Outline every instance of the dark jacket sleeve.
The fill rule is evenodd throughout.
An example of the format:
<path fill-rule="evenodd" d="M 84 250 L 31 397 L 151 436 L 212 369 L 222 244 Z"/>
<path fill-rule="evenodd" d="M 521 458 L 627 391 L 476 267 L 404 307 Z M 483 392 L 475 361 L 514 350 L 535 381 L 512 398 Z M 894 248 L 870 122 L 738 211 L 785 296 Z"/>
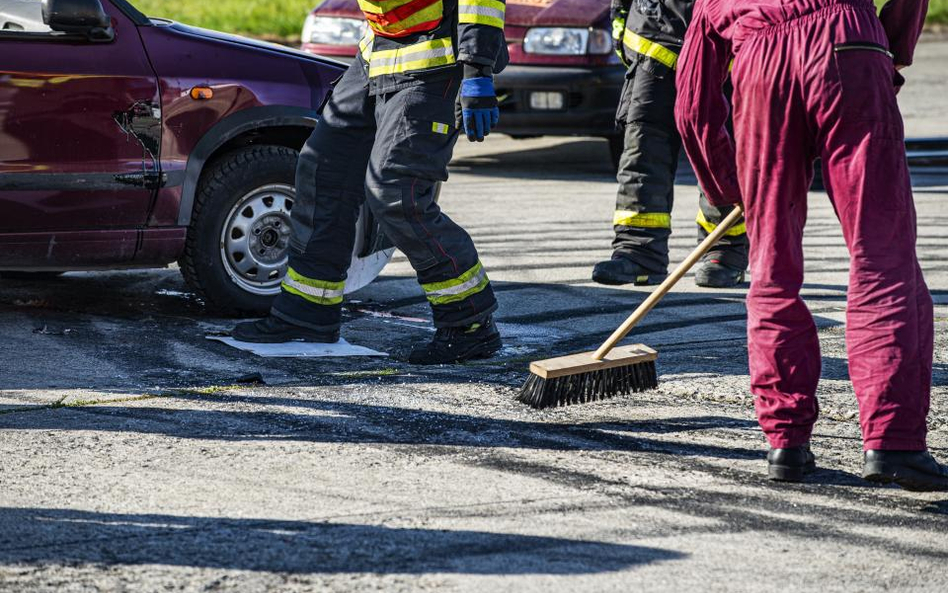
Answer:
<path fill-rule="evenodd" d="M 737 177 L 735 144 L 726 127 L 729 107 L 723 88 L 728 72 L 731 55 L 730 43 L 717 32 L 704 11 L 707 2 L 697 3 L 692 23 L 687 32 L 678 63 L 677 85 L 678 89 L 675 111 L 677 126 L 701 187 L 712 205 L 722 206 L 741 202 L 741 197 Z"/>
<path fill-rule="evenodd" d="M 505 0 L 458 0 L 458 14 L 458 60 L 465 63 L 490 66 L 495 73 L 500 71 L 507 65 L 508 57 L 506 42 L 504 35 Z"/>
<path fill-rule="evenodd" d="M 896 65 L 907 66 L 912 64 L 914 51 L 919 37 L 923 28 L 928 7 L 928 0 L 889 0 L 882 9 L 880 16 L 882 23 L 889 41 L 890 50 L 894 55 L 894 61 Z"/>

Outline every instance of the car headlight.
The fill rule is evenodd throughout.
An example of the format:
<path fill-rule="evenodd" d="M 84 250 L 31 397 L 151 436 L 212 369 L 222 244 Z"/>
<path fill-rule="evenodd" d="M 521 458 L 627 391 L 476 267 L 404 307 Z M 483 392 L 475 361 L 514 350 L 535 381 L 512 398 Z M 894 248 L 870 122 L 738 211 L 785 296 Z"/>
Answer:
<path fill-rule="evenodd" d="M 366 20 L 360 19 L 329 17 L 323 17 L 311 14 L 305 19 L 302 35 L 302 42 L 325 45 L 357 45 L 365 32 Z"/>
<path fill-rule="evenodd" d="M 523 48 L 526 53 L 551 55 L 584 55 L 588 54 L 603 55 L 612 53 L 612 40 L 609 32 L 601 29 L 575 28 L 532 28 L 527 33 L 523 42 Z"/>

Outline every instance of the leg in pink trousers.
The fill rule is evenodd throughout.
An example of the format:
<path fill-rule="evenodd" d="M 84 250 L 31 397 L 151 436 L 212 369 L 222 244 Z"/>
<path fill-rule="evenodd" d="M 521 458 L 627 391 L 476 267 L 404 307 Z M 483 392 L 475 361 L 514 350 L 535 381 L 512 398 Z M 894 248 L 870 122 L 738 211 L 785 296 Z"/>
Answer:
<path fill-rule="evenodd" d="M 929 408 L 933 350 L 933 304 L 916 257 L 916 218 L 905 152 L 903 128 L 893 86 L 894 67 L 890 58 L 881 52 L 869 50 L 834 51 L 824 76 L 816 83 L 829 100 L 819 101 L 817 118 L 827 190 L 836 209 L 851 258 L 848 295 L 846 337 L 850 376 L 859 404 L 864 450 L 926 450 L 926 419 Z M 850 39 L 884 41 L 884 33 L 876 20 L 849 22 L 848 39 L 834 40 L 835 47 L 844 46 Z"/>
<path fill-rule="evenodd" d="M 800 297 L 804 267 L 802 240 L 807 211 L 807 193 L 812 174 L 811 140 L 806 126 L 807 114 L 798 87 L 785 78 L 772 76 L 772 72 L 785 70 L 794 53 L 790 51 L 790 39 L 778 36 L 767 36 L 748 41 L 734 67 L 735 89 L 734 101 L 737 154 L 750 249 L 751 286 L 747 299 L 748 321 L 748 349 L 752 391 L 760 424 L 773 448 L 791 448 L 807 443 L 818 414 L 818 406 L 815 394 L 821 370 L 821 360 L 816 327 L 810 312 Z"/>
<path fill-rule="evenodd" d="M 823 19 L 802 19 L 774 34 L 762 34 L 745 42 L 735 66 L 735 123 L 741 186 L 751 247 L 752 286 L 748 298 L 748 343 L 752 391 L 755 395 L 759 421 L 773 448 L 792 448 L 808 442 L 818 411 L 815 394 L 820 372 L 820 351 L 814 322 L 798 294 L 803 281 L 802 237 L 813 158 L 821 156 L 828 190 L 840 220 L 851 258 L 847 319 L 847 345 L 850 373 L 859 402 L 865 449 L 924 450 L 932 364 L 932 303 L 915 255 L 915 216 L 905 156 L 902 126 L 892 84 L 894 69 L 890 58 L 880 51 L 834 51 L 834 47 L 853 40 L 886 43 L 879 21 L 869 11 L 842 11 Z"/>

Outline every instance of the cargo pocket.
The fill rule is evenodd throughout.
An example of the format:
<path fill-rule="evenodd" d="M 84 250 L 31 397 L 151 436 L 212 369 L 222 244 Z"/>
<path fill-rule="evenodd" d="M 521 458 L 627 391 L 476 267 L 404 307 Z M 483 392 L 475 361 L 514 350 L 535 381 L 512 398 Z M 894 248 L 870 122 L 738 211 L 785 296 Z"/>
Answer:
<path fill-rule="evenodd" d="M 451 158 L 458 133 L 458 129 L 454 111 L 455 97 L 446 97 L 427 93 L 420 90 L 412 89 L 404 93 L 404 107 L 401 111 L 402 119 L 393 137 L 384 166 L 387 172 L 430 181 L 446 181 L 448 176 L 447 166 Z"/>
<path fill-rule="evenodd" d="M 850 42 L 834 45 L 833 50 L 833 58 L 840 86 L 842 114 L 854 121 L 872 121 L 885 122 L 894 119 L 901 120 L 895 100 L 895 92 L 896 72 L 891 53 L 884 46 L 869 42 Z"/>
<path fill-rule="evenodd" d="M 627 123 L 635 77 L 635 73 L 637 66 L 636 62 L 634 58 L 626 72 L 615 117 L 616 124 L 619 129 Z"/>
<path fill-rule="evenodd" d="M 844 178 L 850 183 L 860 187 L 865 206 L 881 212 L 904 212 L 911 207 L 911 195 L 905 151 L 903 125 L 895 94 L 896 72 L 890 52 L 884 46 L 869 42 L 849 42 L 833 46 L 833 57 L 840 87 L 840 109 L 836 125 L 842 134 L 849 138 L 847 149 L 852 154 Z"/>

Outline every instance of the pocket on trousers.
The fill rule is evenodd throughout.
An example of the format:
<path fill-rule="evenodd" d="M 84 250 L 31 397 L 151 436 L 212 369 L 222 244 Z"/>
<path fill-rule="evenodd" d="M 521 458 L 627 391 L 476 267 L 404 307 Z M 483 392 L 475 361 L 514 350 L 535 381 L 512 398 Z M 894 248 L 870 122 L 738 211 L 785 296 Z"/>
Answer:
<path fill-rule="evenodd" d="M 458 133 L 454 113 L 454 100 L 438 96 L 417 93 L 405 104 L 404 117 L 391 141 L 385 168 L 391 171 L 411 177 L 433 181 L 446 181 L 448 176 L 447 166 L 452 154 Z"/>
<path fill-rule="evenodd" d="M 834 45 L 833 50 L 833 60 L 840 87 L 842 105 L 840 115 L 855 121 L 870 121 L 891 124 L 898 124 L 897 129 L 901 129 L 901 117 L 898 111 L 893 83 L 895 70 L 891 54 L 883 45 L 866 42 L 850 42 Z M 900 134 L 895 130 L 889 130 L 887 134 Z"/>
<path fill-rule="evenodd" d="M 626 124 L 628 120 L 628 115 L 630 107 L 632 93 L 637 65 L 634 59 L 626 72 L 621 91 L 615 118 L 617 125 L 621 126 Z"/>

